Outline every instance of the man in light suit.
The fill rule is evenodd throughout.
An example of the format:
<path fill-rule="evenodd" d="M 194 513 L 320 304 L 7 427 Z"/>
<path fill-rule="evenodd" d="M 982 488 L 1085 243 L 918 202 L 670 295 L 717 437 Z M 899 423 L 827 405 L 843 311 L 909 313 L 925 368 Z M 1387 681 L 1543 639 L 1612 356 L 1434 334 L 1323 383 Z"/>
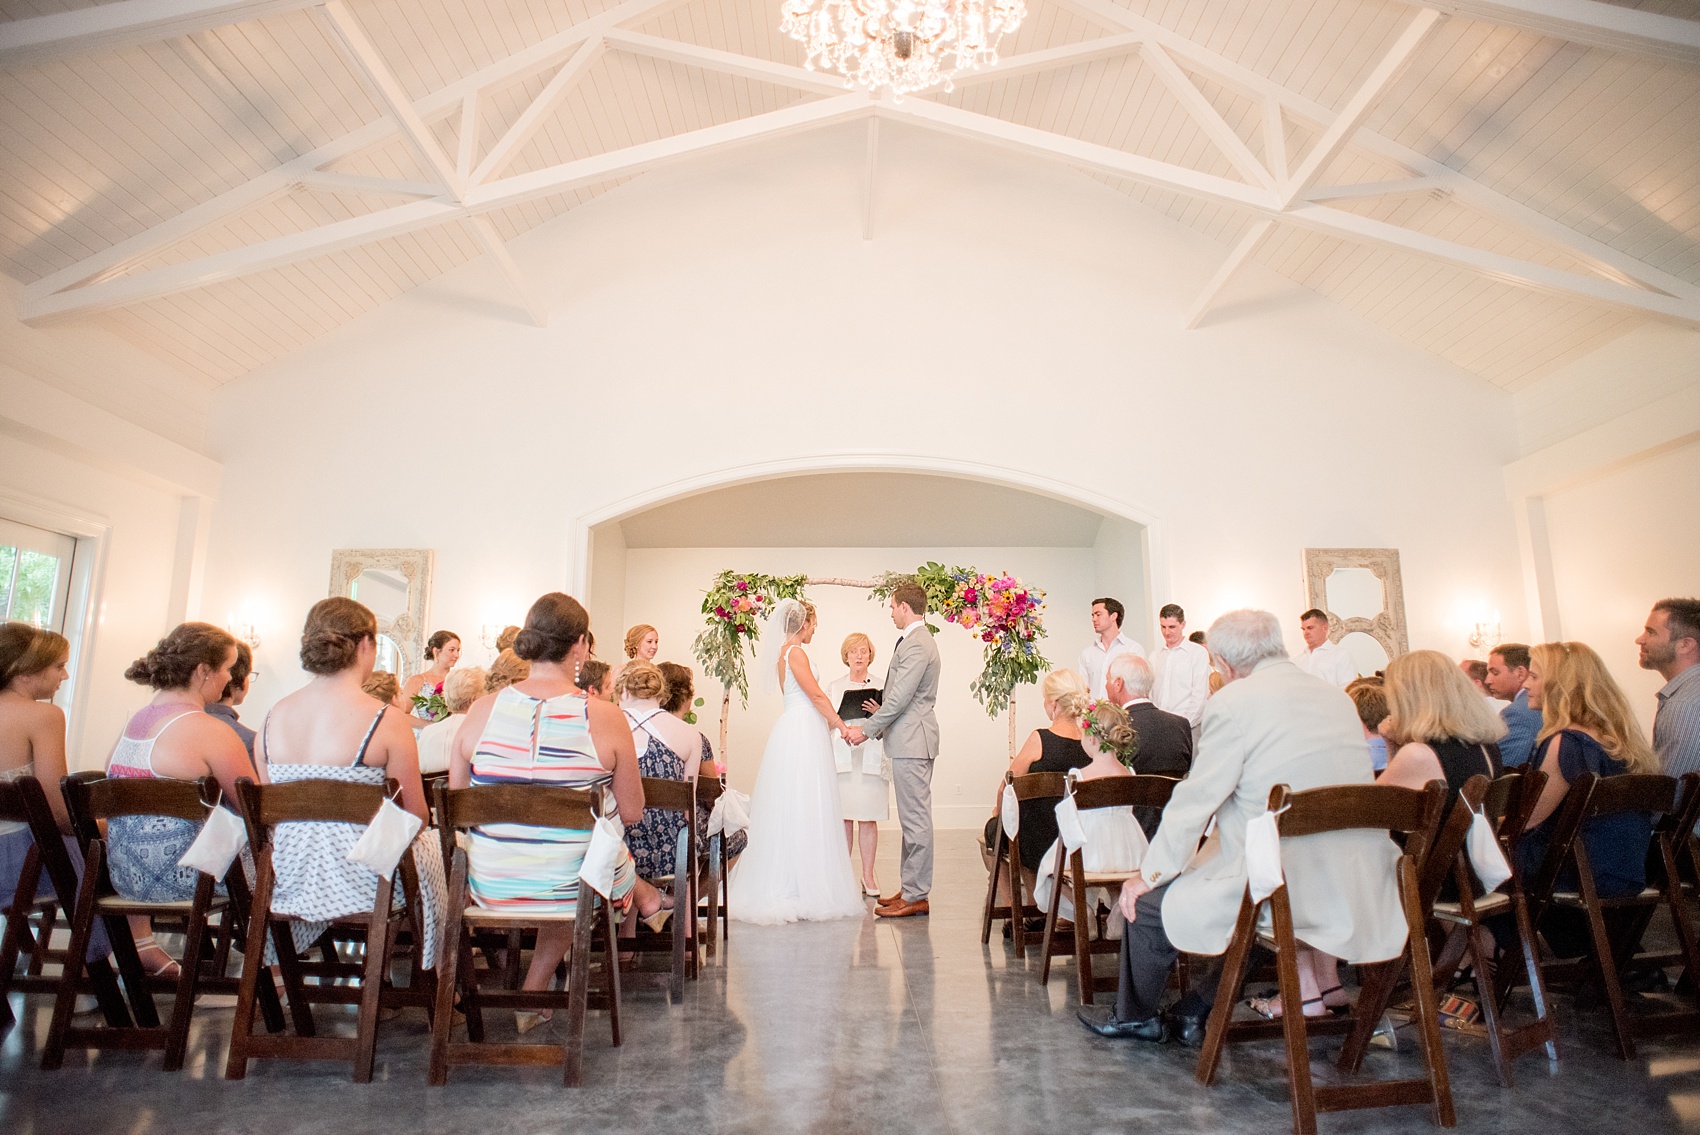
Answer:
<path fill-rule="evenodd" d="M 1228 683 L 1206 705 L 1198 747 L 1189 776 L 1177 786 L 1138 873 L 1124 885 L 1119 905 L 1128 922 L 1121 944 L 1121 967 L 1116 1008 L 1106 1017 L 1082 1008 L 1080 1018 L 1097 1035 L 1159 1042 L 1168 1039 L 1172 1023 L 1183 1044 L 1200 1046 L 1219 973 L 1192 976 L 1190 992 L 1165 1016 L 1158 1005 L 1177 954 L 1220 955 L 1226 951 L 1246 889 L 1245 833 L 1248 822 L 1265 812 L 1271 787 L 1282 782 L 1296 790 L 1373 782 L 1369 755 L 1352 700 L 1324 680 L 1305 674 L 1287 658 L 1278 619 L 1270 612 L 1246 610 L 1227 613 L 1210 628 L 1207 643 Z M 1388 959 L 1400 953 L 1407 935 L 1394 880 L 1398 849 L 1384 832 L 1361 830 L 1328 833 L 1281 841 L 1282 861 L 1298 941 L 1320 952 L 1358 964 Z M 1320 1000 L 1314 974 L 1301 966 L 1305 999 Z M 1217 828 L 1201 849 L 1199 843 L 1212 817 Z"/>
<path fill-rule="evenodd" d="M 890 759 L 902 836 L 900 892 L 880 899 L 875 914 L 887 918 L 927 915 L 933 871 L 933 834 L 930 787 L 940 734 L 934 713 L 940 670 L 938 649 L 923 619 L 927 606 L 926 591 L 918 584 L 909 582 L 896 588 L 889 599 L 893 623 L 901 633 L 887 670 L 881 702 L 864 702 L 871 715 L 867 720 L 846 730 L 845 737 L 853 746 L 870 737 L 883 739 L 885 755 Z"/>

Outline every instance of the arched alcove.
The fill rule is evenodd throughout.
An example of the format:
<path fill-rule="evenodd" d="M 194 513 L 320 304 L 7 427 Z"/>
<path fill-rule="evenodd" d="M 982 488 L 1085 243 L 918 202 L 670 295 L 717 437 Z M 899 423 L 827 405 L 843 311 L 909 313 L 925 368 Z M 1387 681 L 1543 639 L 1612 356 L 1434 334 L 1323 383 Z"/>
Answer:
<path fill-rule="evenodd" d="M 725 568 L 781 574 L 867 578 L 883 570 L 904 570 L 929 560 L 1012 572 L 1047 591 L 1045 654 L 1055 666 L 1073 666 L 1090 633 L 1087 615 L 1093 597 L 1114 594 L 1128 606 L 1127 632 L 1150 643 L 1153 519 L 1129 507 L 1000 470 L 895 464 L 886 459 L 810 468 L 739 470 L 686 485 L 667 486 L 581 519 L 578 528 L 578 582 L 592 613 L 603 658 L 620 658 L 619 634 L 636 622 L 652 623 L 662 634 L 661 659 L 695 664 L 689 646 L 702 626 L 700 597 L 715 573 Z M 948 627 L 939 639 L 944 667 L 939 709 L 943 749 L 935 773 L 935 818 L 940 827 L 974 827 L 983 822 L 1005 754 L 1006 720 L 989 718 L 967 690 L 979 670 L 980 643 Z M 859 590 L 818 585 L 809 593 L 820 608 L 821 629 L 811 652 L 824 682 L 842 672 L 838 651 L 843 635 L 860 630 L 875 639 L 880 674 L 894 633 L 883 608 Z M 777 699 L 753 685 L 747 709 L 733 701 L 729 745 L 732 784 L 747 791 L 753 784 L 768 726 L 778 713 Z M 711 739 L 719 733 L 719 685 L 701 681 L 701 726 Z M 1021 733 L 1045 723 L 1034 690 L 1018 694 L 1017 726 Z"/>

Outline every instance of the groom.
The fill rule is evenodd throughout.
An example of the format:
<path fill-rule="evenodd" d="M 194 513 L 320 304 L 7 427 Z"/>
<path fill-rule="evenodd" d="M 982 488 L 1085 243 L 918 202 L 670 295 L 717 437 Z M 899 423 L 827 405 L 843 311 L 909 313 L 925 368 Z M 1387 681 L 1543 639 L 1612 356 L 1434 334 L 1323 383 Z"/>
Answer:
<path fill-rule="evenodd" d="M 870 699 L 863 704 L 872 714 L 867 720 L 846 730 L 845 737 L 853 745 L 861 744 L 867 737 L 883 738 L 885 755 L 890 758 L 902 833 L 901 892 L 879 900 L 875 915 L 890 918 L 926 915 L 933 870 L 933 837 L 930 790 L 934 759 L 938 754 L 939 731 L 934 712 L 941 666 L 937 647 L 923 620 L 927 607 L 926 591 L 913 581 L 897 586 L 890 598 L 892 621 L 901 632 L 883 683 L 883 704 Z"/>

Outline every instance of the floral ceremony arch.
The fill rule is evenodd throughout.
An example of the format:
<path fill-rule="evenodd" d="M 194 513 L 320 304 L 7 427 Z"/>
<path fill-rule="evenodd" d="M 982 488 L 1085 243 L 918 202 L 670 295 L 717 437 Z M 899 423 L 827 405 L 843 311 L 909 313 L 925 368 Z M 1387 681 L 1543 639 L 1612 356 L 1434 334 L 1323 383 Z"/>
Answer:
<path fill-rule="evenodd" d="M 910 573 L 886 572 L 871 580 L 721 571 L 705 594 L 701 609 L 707 623 L 693 644 L 693 652 L 707 674 L 722 683 L 723 692 L 720 722 L 720 760 L 725 761 L 732 691 L 737 690 L 741 704 L 747 706 L 748 690 L 747 659 L 754 654 L 762 623 L 778 601 L 785 598 L 803 599 L 808 586 L 844 586 L 866 589 L 883 600 L 900 584 L 913 579 L 927 592 L 929 620 L 934 614 L 976 636 L 984 645 L 981 673 L 969 683 L 969 690 L 992 717 L 1006 711 L 1009 722 L 1009 748 L 1013 756 L 1015 733 L 1014 697 L 1016 686 L 1033 683 L 1050 668 L 1037 642 L 1047 635 L 1041 619 L 1046 592 L 1007 573 L 985 573 L 973 568 L 949 567 L 930 561 Z M 936 635 L 941 629 L 929 621 L 926 628 Z"/>

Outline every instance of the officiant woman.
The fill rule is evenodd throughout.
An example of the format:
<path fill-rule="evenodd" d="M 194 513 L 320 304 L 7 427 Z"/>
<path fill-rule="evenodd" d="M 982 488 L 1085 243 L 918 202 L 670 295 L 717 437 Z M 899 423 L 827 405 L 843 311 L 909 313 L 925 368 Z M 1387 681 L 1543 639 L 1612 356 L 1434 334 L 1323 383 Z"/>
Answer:
<path fill-rule="evenodd" d="M 837 732 L 832 739 L 848 849 L 854 853 L 860 835 L 861 883 L 866 895 L 879 896 L 875 870 L 878 822 L 887 818 L 891 772 L 880 741 L 871 738 L 853 749 Z M 869 670 L 876 652 L 868 636 L 859 632 L 849 635 L 841 645 L 841 660 L 851 668 L 848 673 L 828 685 L 825 692 L 836 707 L 849 691 L 870 690 L 877 696 L 879 684 L 870 678 Z M 853 711 L 840 710 L 847 724 L 854 724 L 870 716 L 862 706 L 863 699 L 856 698 Z"/>

